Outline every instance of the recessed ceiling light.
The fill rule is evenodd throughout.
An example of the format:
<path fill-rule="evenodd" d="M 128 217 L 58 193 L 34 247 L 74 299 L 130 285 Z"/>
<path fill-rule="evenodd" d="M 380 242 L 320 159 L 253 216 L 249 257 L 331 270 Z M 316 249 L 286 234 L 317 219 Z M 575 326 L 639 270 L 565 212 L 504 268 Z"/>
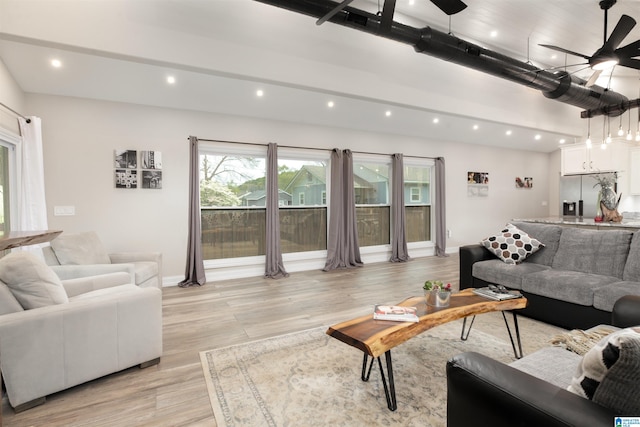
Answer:
<path fill-rule="evenodd" d="M 55 68 L 60 68 L 62 66 L 62 62 L 61 61 L 57 59 L 53 59 L 52 61 L 51 59 L 51 65 Z"/>
<path fill-rule="evenodd" d="M 493 38 L 497 37 L 498 33 L 496 30 L 492 30 L 494 31 L 491 31 L 490 36 Z"/>
<path fill-rule="evenodd" d="M 512 134 L 512 131 L 511 130 L 507 130 L 506 133 L 507 137 L 508 136 Z"/>
<path fill-rule="evenodd" d="M 327 105 L 329 108 L 333 108 L 335 104 L 334 103 L 333 101 L 329 101 L 327 104 Z"/>
<path fill-rule="evenodd" d="M 433 121 L 434 125 L 435 124 L 439 123 L 439 118 L 434 118 Z"/>
<path fill-rule="evenodd" d="M 390 117 L 392 114 L 393 113 L 389 110 L 388 109 L 385 113 L 386 118 L 387 117 Z"/>
<path fill-rule="evenodd" d="M 556 54 L 552 54 L 551 57 L 551 59 L 557 59 L 557 55 Z"/>
<path fill-rule="evenodd" d="M 476 124 L 473 125 L 473 130 L 478 130 L 479 128 L 480 127 Z"/>
<path fill-rule="evenodd" d="M 167 80 L 167 83 L 171 84 L 175 84 L 176 80 L 174 76 L 168 76 L 166 80 Z"/>
<path fill-rule="evenodd" d="M 567 141 L 563 138 L 559 140 L 560 145 L 561 144 L 563 144 Z"/>
<path fill-rule="evenodd" d="M 414 4 L 415 6 L 415 0 L 409 0 L 409 5 L 413 6 Z"/>
<path fill-rule="evenodd" d="M 264 91 L 260 89 L 256 91 L 256 96 L 261 97 L 263 97 L 264 93 Z"/>
<path fill-rule="evenodd" d="M 534 138 L 535 140 L 539 140 L 541 139 L 541 135 L 537 134 L 536 134 Z"/>

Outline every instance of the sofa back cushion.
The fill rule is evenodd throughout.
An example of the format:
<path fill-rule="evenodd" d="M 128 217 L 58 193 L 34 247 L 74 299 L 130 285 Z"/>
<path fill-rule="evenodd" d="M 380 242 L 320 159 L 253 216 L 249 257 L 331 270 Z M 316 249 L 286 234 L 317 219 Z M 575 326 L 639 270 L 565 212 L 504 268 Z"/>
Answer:
<path fill-rule="evenodd" d="M 32 309 L 50 305 L 68 303 L 68 297 L 58 276 L 40 259 L 28 252 L 13 252 L 0 259 L 0 280 L 6 284 L 15 298 L 24 309 Z"/>
<path fill-rule="evenodd" d="M 602 231 L 567 227 L 562 232 L 558 249 L 551 266 L 556 269 L 574 271 L 622 278 L 628 254 L 633 233 L 629 231 L 620 230 Z"/>
<path fill-rule="evenodd" d="M 108 254 L 99 238 L 95 232 L 82 232 L 78 233 L 63 233 L 50 242 L 56 257 L 61 265 L 77 265 L 100 264 L 110 264 L 111 262 Z"/>
<path fill-rule="evenodd" d="M 518 228 L 526 232 L 531 237 L 536 239 L 541 242 L 544 246 L 535 253 L 529 256 L 526 261 L 544 265 L 551 266 L 555 255 L 557 251 L 563 227 L 557 225 L 536 223 L 514 222 L 513 224 Z"/>
<path fill-rule="evenodd" d="M 638 231 L 633 234 L 628 257 L 625 266 L 623 274 L 623 280 L 628 281 L 633 281 L 640 282 L 640 231 Z"/>

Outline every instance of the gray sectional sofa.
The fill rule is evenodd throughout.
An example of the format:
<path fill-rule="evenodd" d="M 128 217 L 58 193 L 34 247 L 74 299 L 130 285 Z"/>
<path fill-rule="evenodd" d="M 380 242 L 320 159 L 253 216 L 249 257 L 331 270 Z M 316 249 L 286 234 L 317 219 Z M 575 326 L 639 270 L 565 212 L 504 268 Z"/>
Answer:
<path fill-rule="evenodd" d="M 614 230 L 601 231 L 574 227 L 565 227 L 551 224 L 516 222 L 515 226 L 544 244 L 543 248 L 516 265 L 507 264 L 491 253 L 480 244 L 460 247 L 460 288 L 481 287 L 496 284 L 521 291 L 529 300 L 529 306 L 518 313 L 569 329 L 576 328 L 584 329 L 608 322 L 615 302 L 624 295 L 640 295 L 640 231 Z"/>

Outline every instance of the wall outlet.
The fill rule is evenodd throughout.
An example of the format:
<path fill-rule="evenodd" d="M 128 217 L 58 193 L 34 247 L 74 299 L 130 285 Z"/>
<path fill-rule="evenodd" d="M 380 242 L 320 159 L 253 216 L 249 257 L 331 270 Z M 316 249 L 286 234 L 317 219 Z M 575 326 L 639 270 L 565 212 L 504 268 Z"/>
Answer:
<path fill-rule="evenodd" d="M 54 206 L 54 216 L 71 216 L 75 215 L 75 206 Z"/>
<path fill-rule="evenodd" d="M 452 237 L 452 233 L 451 229 L 447 229 L 447 237 L 450 238 Z"/>

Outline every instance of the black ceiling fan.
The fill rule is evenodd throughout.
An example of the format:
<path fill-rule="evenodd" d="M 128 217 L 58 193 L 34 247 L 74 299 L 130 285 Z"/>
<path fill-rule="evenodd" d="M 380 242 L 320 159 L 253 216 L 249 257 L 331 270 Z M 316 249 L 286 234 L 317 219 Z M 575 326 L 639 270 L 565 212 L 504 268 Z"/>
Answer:
<path fill-rule="evenodd" d="M 466 8 L 467 6 L 462 0 L 429 0 L 436 6 L 449 16 L 460 12 Z M 324 16 L 317 20 L 316 24 L 321 25 L 341 11 L 355 0 L 343 0 L 342 2 L 336 5 L 337 6 Z M 395 7 L 395 0 L 385 0 L 385 7 L 392 12 Z"/>
<path fill-rule="evenodd" d="M 541 46 L 568 54 L 585 58 L 594 72 L 585 85 L 588 87 L 593 85 L 602 71 L 616 65 L 637 69 L 640 69 L 640 59 L 634 59 L 632 58 L 640 56 L 640 39 L 623 47 L 618 47 L 636 25 L 636 21 L 631 17 L 623 14 L 607 40 L 607 26 L 608 10 L 615 4 L 617 0 L 603 0 L 599 2 L 600 8 L 604 10 L 604 41 L 603 46 L 590 56 L 562 48 L 554 45 L 540 44 Z"/>

